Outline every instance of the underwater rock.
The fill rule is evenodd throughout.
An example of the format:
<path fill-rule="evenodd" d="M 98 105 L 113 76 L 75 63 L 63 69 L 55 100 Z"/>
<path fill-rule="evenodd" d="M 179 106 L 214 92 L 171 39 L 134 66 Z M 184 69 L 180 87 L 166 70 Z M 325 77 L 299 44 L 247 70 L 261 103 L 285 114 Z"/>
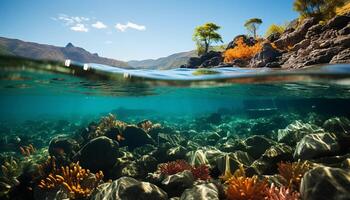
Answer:
<path fill-rule="evenodd" d="M 295 159 L 300 159 L 304 160 L 308 159 L 317 158 L 324 156 L 335 155 L 340 149 L 337 139 L 335 135 L 330 133 L 321 133 L 317 134 L 311 134 L 304 136 L 302 140 L 298 142 L 293 156 L 294 156 Z"/>
<path fill-rule="evenodd" d="M 293 160 L 293 151 L 291 147 L 282 143 L 283 144 L 279 144 L 272 146 L 266 150 L 264 154 L 258 159 L 254 161 L 250 167 L 251 168 L 253 168 L 256 173 L 260 175 L 267 175 L 267 174 L 271 175 L 275 173 L 277 173 L 277 163 L 281 162 L 282 161 L 288 161 Z M 249 169 L 246 171 L 249 172 Z"/>
<path fill-rule="evenodd" d="M 236 151 L 232 153 L 231 153 L 221 156 L 216 159 L 217 165 L 216 165 L 219 170 L 221 173 L 222 174 L 229 171 L 230 172 L 233 174 L 241 165 L 246 168 L 252 164 L 254 160 L 245 152 L 241 151 Z"/>
<path fill-rule="evenodd" d="M 155 139 L 158 144 L 162 143 L 166 143 L 167 142 L 173 145 L 177 145 L 185 141 L 185 138 L 182 136 L 178 134 L 169 134 L 159 133 L 157 137 L 156 139 L 155 137 Z"/>
<path fill-rule="evenodd" d="M 110 171 L 110 178 L 117 179 L 115 178 L 119 178 L 123 176 L 136 177 L 139 175 L 138 172 L 138 167 L 134 159 L 133 154 L 127 151 L 120 151 L 120 155 L 119 157 L 114 159 L 115 161 L 115 163 L 113 167 Z"/>
<path fill-rule="evenodd" d="M 193 185 L 194 181 L 194 178 L 192 172 L 188 170 L 185 170 L 185 171 L 177 173 L 177 174 L 167 176 L 162 182 L 163 187 L 162 188 L 166 191 L 169 196 L 169 197 L 180 196 L 183 192 L 185 189 L 189 188 Z"/>
<path fill-rule="evenodd" d="M 296 120 L 298 121 L 295 121 L 284 129 L 279 129 L 278 132 L 277 139 L 278 137 L 278 142 L 283 143 L 285 143 L 291 146 L 293 146 L 305 136 L 305 135 L 315 133 L 322 133 L 325 131 L 321 128 L 315 125 L 306 123 L 301 123 L 303 122 Z"/>
<path fill-rule="evenodd" d="M 113 200 L 117 200 L 121 199 L 126 200 L 136 200 L 134 199 L 143 200 L 164 200 L 168 199 L 167 194 L 161 189 L 155 185 L 147 182 L 142 182 L 130 177 L 122 177 L 110 183 L 105 183 L 98 186 L 95 192 L 91 196 L 90 200 L 102 200 L 106 199 Z"/>
<path fill-rule="evenodd" d="M 325 131 L 337 134 L 337 136 L 343 136 L 350 135 L 350 120 L 344 117 L 336 117 L 329 119 L 324 122 L 323 127 L 325 130 Z"/>
<path fill-rule="evenodd" d="M 304 175 L 301 184 L 300 191 L 302 199 L 313 200 L 349 200 L 350 196 L 350 172 L 342 169 L 337 168 L 323 167 L 318 167 L 311 170 Z"/>
<path fill-rule="evenodd" d="M 189 189 L 186 189 L 184 193 L 181 195 L 180 200 L 219 200 L 219 190 L 214 183 L 206 183 L 208 184 L 204 184 L 196 185 L 193 187 Z"/>
<path fill-rule="evenodd" d="M 323 165 L 324 166 L 332 167 L 343 168 L 347 168 L 343 165 L 347 163 L 345 162 L 350 159 L 350 153 L 347 153 L 349 154 L 324 157 L 319 158 L 310 160 L 311 162 Z"/>
<path fill-rule="evenodd" d="M 196 166 L 204 164 L 205 165 L 209 164 L 212 167 L 216 165 L 216 158 L 224 153 L 213 147 L 205 147 L 200 149 L 188 152 L 186 156 L 187 156 L 187 159 L 192 166 Z"/>
<path fill-rule="evenodd" d="M 59 136 L 54 138 L 50 141 L 48 150 L 50 155 L 55 157 L 57 162 L 60 165 L 65 165 L 69 164 L 72 158 L 76 153 L 79 149 L 79 144 L 73 139 L 65 137 Z"/>
<path fill-rule="evenodd" d="M 136 161 L 137 163 L 139 176 L 142 177 L 146 177 L 148 173 L 154 172 L 157 168 L 158 163 L 157 159 L 152 156 L 148 155 L 144 155 Z"/>
<path fill-rule="evenodd" d="M 181 160 L 186 159 L 187 149 L 182 146 L 175 146 L 177 147 L 173 147 L 168 150 L 167 149 L 166 155 L 170 158 L 174 159 L 175 160 Z"/>
<path fill-rule="evenodd" d="M 274 141 L 259 135 L 255 135 L 250 137 L 249 137 L 242 142 L 245 144 L 245 148 L 243 151 L 247 152 L 249 155 L 255 159 L 257 159 L 270 147 L 275 144 L 277 143 Z"/>
<path fill-rule="evenodd" d="M 140 147 L 147 144 L 155 144 L 155 141 L 142 129 L 135 126 L 127 126 L 122 133 L 122 134 L 125 139 L 120 142 L 120 145 L 123 146 L 128 146 L 129 150 L 132 150 L 137 147 Z"/>
<path fill-rule="evenodd" d="M 207 137 L 206 141 L 208 145 L 215 145 L 218 141 L 219 140 L 223 137 L 221 136 L 217 133 L 213 133 Z"/>
<path fill-rule="evenodd" d="M 109 176 L 109 172 L 113 167 L 115 163 L 117 158 L 121 156 L 121 152 L 119 150 L 118 146 L 119 146 L 117 141 L 109 139 L 108 137 L 102 136 L 92 140 L 88 143 L 75 155 L 73 159 L 80 162 L 80 165 L 84 168 L 90 169 L 94 173 L 100 170 L 104 173 L 107 178 Z"/>

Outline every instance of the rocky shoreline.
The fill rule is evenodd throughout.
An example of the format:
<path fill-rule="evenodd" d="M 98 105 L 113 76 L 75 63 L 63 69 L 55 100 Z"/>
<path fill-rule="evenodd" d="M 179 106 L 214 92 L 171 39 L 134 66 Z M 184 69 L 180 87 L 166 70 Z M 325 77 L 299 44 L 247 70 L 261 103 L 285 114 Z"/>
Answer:
<path fill-rule="evenodd" d="M 322 23 L 314 18 L 305 19 L 298 24 L 298 20 L 292 21 L 282 34 L 275 33 L 266 38 L 263 42 L 261 51 L 251 58 L 247 59 L 236 59 L 230 62 L 224 62 L 224 56 L 222 52 L 217 52 L 211 51 L 199 57 L 193 57 L 188 60 L 187 64 L 181 66 L 181 68 L 202 68 L 231 67 L 233 66 L 255 68 L 266 67 L 271 68 L 294 69 L 307 67 L 312 65 L 323 64 L 346 64 L 350 63 L 350 13 L 336 16 L 326 23 Z M 244 35 L 241 35 L 234 38 L 229 44 L 226 50 L 233 49 L 238 38 L 243 37 L 245 45 L 252 46 L 258 42 L 253 38 L 250 38 Z"/>

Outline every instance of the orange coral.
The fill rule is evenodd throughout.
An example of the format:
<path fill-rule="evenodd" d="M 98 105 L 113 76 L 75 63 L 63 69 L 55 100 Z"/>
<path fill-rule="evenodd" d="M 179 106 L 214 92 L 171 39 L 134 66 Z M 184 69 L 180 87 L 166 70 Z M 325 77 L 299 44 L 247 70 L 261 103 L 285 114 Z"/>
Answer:
<path fill-rule="evenodd" d="M 257 176 L 249 177 L 236 177 L 234 176 L 231 178 L 226 182 L 228 185 L 226 192 L 227 198 L 229 200 L 264 200 L 266 196 L 266 191 L 268 187 L 268 184 L 266 180 L 259 180 Z"/>
<path fill-rule="evenodd" d="M 79 163 L 73 163 L 71 166 L 61 167 L 61 169 L 55 173 L 50 173 L 46 178 L 41 180 L 38 187 L 42 189 L 53 189 L 59 186 L 63 186 L 69 193 L 69 197 L 73 199 L 77 199 L 89 196 L 93 190 L 103 178 L 102 170 L 95 174 L 95 180 L 90 184 L 83 185 L 82 182 L 88 179 L 90 175 L 90 171 L 82 168 Z"/>
<path fill-rule="evenodd" d="M 32 155 L 36 151 L 32 144 L 27 145 L 29 146 L 21 146 L 19 147 L 20 151 L 23 156 L 28 156 Z"/>
<path fill-rule="evenodd" d="M 256 43 L 256 44 L 252 46 L 248 46 L 248 45 L 244 43 L 244 41 L 243 37 L 241 37 L 236 40 L 236 45 L 234 48 L 226 50 L 224 53 L 224 62 L 231 62 L 235 59 L 247 59 L 251 58 L 259 52 L 261 51 L 262 47 L 262 42 L 260 41 Z"/>
<path fill-rule="evenodd" d="M 301 180 L 304 174 L 311 168 L 310 164 L 306 161 L 302 162 L 300 160 L 297 162 L 292 162 L 294 163 L 286 162 L 282 162 L 278 164 L 278 170 L 280 175 L 285 179 L 285 183 L 283 184 L 289 188 L 296 189 L 294 190 L 299 190 Z"/>

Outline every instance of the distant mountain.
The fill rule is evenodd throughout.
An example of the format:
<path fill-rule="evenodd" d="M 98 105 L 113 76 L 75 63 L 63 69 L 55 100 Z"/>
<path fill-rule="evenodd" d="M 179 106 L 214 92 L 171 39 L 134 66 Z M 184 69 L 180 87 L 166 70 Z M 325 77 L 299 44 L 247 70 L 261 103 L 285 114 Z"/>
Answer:
<path fill-rule="evenodd" d="M 98 53 L 91 53 L 80 47 L 75 47 L 72 43 L 68 43 L 65 47 L 59 47 L 55 46 L 22 41 L 17 39 L 12 39 L 0 37 L 0 55 L 11 55 L 37 59 L 63 61 L 67 59 L 83 63 L 95 63 L 108 65 L 120 67 L 129 67 L 129 65 L 125 62 L 98 56 Z"/>
<path fill-rule="evenodd" d="M 134 60 L 128 62 L 129 65 L 136 68 L 155 69 L 164 69 L 177 68 L 186 63 L 190 57 L 194 57 L 198 55 L 197 54 L 195 50 L 191 51 L 178 53 L 173 54 L 169 56 L 156 59 L 150 59 L 138 61 Z"/>
<path fill-rule="evenodd" d="M 169 56 L 156 59 L 152 59 L 142 60 L 138 61 L 134 60 L 128 62 L 129 65 L 136 68 L 153 69 L 165 69 L 178 68 L 182 65 L 186 64 L 189 58 L 192 57 L 198 57 L 196 49 L 191 51 L 178 53 L 173 54 Z M 220 45 L 211 47 L 210 50 L 217 51 L 223 51 L 225 50 L 227 45 L 225 43 L 224 45 Z"/>

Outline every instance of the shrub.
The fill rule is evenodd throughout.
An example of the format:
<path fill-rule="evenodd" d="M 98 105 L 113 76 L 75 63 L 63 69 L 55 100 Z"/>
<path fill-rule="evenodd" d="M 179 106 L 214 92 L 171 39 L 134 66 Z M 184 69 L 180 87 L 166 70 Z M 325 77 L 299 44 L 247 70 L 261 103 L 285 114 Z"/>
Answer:
<path fill-rule="evenodd" d="M 248 46 L 248 45 L 244 43 L 244 41 L 243 37 L 241 37 L 237 39 L 235 47 L 224 52 L 224 62 L 231 62 L 235 59 L 247 59 L 251 58 L 259 52 L 261 51 L 262 47 L 262 42 L 258 42 L 254 45 L 252 46 Z"/>
<path fill-rule="evenodd" d="M 283 25 L 271 24 L 267 30 L 265 34 L 265 37 L 267 37 L 271 35 L 272 34 L 277 33 L 281 34 L 285 31 L 286 27 L 286 25 Z"/>
<path fill-rule="evenodd" d="M 345 4 L 345 0 L 295 0 L 294 5 L 294 10 L 295 10 L 300 13 L 300 14 L 302 18 L 313 17 L 317 17 L 317 18 L 326 20 L 331 18 L 336 15 L 336 9 L 343 6 Z"/>
<path fill-rule="evenodd" d="M 348 3 L 344 5 L 344 6 L 337 9 L 336 11 L 337 15 L 343 15 L 350 12 L 350 2 L 348 2 Z"/>

